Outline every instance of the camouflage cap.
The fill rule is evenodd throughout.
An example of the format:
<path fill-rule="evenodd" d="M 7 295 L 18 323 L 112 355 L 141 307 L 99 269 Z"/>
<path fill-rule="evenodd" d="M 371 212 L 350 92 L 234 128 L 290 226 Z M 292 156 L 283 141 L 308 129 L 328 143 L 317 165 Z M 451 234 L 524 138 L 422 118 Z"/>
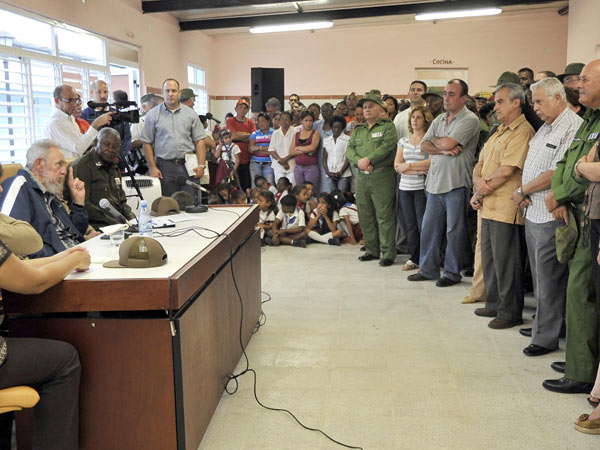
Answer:
<path fill-rule="evenodd" d="M 429 97 L 431 97 L 435 96 L 443 99 L 444 94 L 444 90 L 442 87 L 436 86 L 433 86 L 429 87 L 428 92 L 422 95 L 421 97 L 425 100 Z"/>
<path fill-rule="evenodd" d="M 491 85 L 491 87 L 496 87 L 501 85 L 510 83 L 520 85 L 520 81 L 519 77 L 515 72 L 507 71 L 502 73 L 498 79 L 496 84 L 495 85 Z"/>
<path fill-rule="evenodd" d="M 180 91 L 180 98 L 179 96 L 180 101 L 185 101 L 189 99 L 197 96 L 192 89 L 188 88 L 185 88 Z"/>

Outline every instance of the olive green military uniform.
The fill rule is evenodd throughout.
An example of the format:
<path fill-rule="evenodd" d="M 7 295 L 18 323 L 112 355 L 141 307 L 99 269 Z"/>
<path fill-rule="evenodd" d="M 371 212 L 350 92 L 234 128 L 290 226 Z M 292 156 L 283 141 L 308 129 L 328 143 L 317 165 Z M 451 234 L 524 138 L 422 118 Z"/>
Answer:
<path fill-rule="evenodd" d="M 78 178 L 85 183 L 85 204 L 88 214 L 90 225 L 97 229 L 104 226 L 115 224 L 118 222 L 97 205 L 101 199 L 105 198 L 128 219 L 135 217 L 130 208 L 126 202 L 126 195 L 122 188 L 122 182 L 120 170 L 115 163 L 107 163 L 101 160 L 96 151 L 92 150 L 72 163 L 73 171 L 73 176 Z M 65 197 L 68 197 L 69 189 L 64 189 Z"/>
<path fill-rule="evenodd" d="M 365 240 L 366 253 L 378 257 L 382 253 L 382 258 L 394 260 L 396 256 L 396 244 L 395 240 L 396 228 L 395 202 L 397 185 L 396 180 L 396 174 L 393 167 L 397 143 L 397 132 L 393 122 L 386 119 L 379 119 L 370 129 L 367 122 L 357 125 L 352 134 L 347 149 L 347 158 L 355 169 L 359 160 L 365 157 L 369 158 L 374 170 L 369 173 L 356 168 L 356 197 L 360 224 Z"/>
<path fill-rule="evenodd" d="M 552 178 L 551 186 L 558 204 L 570 206 L 577 221 L 579 233 L 574 257 L 570 262 L 568 283 L 567 287 L 566 320 L 567 335 L 565 377 L 574 381 L 593 383 L 598 369 L 598 321 L 592 269 L 593 260 L 590 245 L 590 228 L 589 221 L 583 212 L 583 205 L 585 192 L 589 184 L 587 180 L 576 176 L 573 168 L 576 162 L 587 154 L 596 141 L 600 130 L 600 108 L 585 113 L 584 120 L 564 158 L 559 162 Z"/>

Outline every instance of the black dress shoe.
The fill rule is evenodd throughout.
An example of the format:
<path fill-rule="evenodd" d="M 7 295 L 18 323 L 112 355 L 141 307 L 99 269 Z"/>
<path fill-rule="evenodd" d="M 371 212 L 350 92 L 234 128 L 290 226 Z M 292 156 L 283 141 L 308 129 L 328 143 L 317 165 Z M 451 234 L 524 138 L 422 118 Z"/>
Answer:
<path fill-rule="evenodd" d="M 565 373 L 565 362 L 554 362 L 551 364 L 551 368 L 556 371 L 560 373 Z"/>
<path fill-rule="evenodd" d="M 430 279 L 424 276 L 419 272 L 416 273 L 411 275 L 410 274 L 407 278 L 408 281 L 430 281 Z"/>
<path fill-rule="evenodd" d="M 383 267 L 387 267 L 392 265 L 394 264 L 394 260 L 385 258 L 380 260 L 379 265 Z"/>
<path fill-rule="evenodd" d="M 377 257 L 367 253 L 364 254 L 358 257 L 358 260 L 362 262 L 375 260 L 378 259 Z"/>
<path fill-rule="evenodd" d="M 593 383 L 580 382 L 563 377 L 559 379 L 554 379 L 544 380 L 543 387 L 549 390 L 554 392 L 571 394 L 578 393 L 589 393 L 593 387 Z"/>
<path fill-rule="evenodd" d="M 436 283 L 436 286 L 439 287 L 447 287 L 460 283 L 460 281 L 451 280 L 451 279 L 445 277 L 441 277 Z"/>
<path fill-rule="evenodd" d="M 557 349 L 549 349 L 535 344 L 531 344 L 523 350 L 523 353 L 527 356 L 539 356 L 544 355 L 553 351 Z"/>
<path fill-rule="evenodd" d="M 532 335 L 532 328 L 521 328 L 519 331 L 520 334 L 527 337 L 531 337 Z"/>
<path fill-rule="evenodd" d="M 483 307 L 485 308 L 477 308 L 474 312 L 475 315 L 482 317 L 490 317 L 494 318 L 497 316 L 497 312 L 491 309 L 487 308 Z"/>

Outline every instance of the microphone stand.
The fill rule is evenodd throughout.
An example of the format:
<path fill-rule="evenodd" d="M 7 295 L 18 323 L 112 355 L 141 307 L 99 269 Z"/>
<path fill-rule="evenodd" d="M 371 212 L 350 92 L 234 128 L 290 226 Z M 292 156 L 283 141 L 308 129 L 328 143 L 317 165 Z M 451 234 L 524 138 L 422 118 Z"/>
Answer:
<path fill-rule="evenodd" d="M 201 189 L 197 189 L 197 204 L 198 205 L 194 206 L 189 205 L 185 207 L 185 212 L 190 213 L 203 213 L 208 211 L 208 207 L 207 206 L 202 204 L 202 193 Z"/>
<path fill-rule="evenodd" d="M 123 154 L 121 149 L 119 149 L 119 157 L 123 163 L 126 169 L 126 172 L 130 179 L 133 186 L 137 193 L 137 196 L 143 201 L 144 199 L 136 179 L 126 159 Z"/>

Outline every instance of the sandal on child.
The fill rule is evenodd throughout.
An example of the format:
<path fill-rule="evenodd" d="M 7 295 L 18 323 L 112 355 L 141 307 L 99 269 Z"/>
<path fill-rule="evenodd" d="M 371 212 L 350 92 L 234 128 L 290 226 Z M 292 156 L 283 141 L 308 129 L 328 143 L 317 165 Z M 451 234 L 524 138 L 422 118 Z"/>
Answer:
<path fill-rule="evenodd" d="M 410 260 L 409 260 L 403 265 L 402 270 L 403 271 L 411 271 L 419 268 L 419 266 Z"/>
<path fill-rule="evenodd" d="M 589 414 L 583 414 L 578 417 L 577 423 L 573 424 L 576 430 L 586 434 L 600 435 L 600 419 L 589 419 Z"/>

